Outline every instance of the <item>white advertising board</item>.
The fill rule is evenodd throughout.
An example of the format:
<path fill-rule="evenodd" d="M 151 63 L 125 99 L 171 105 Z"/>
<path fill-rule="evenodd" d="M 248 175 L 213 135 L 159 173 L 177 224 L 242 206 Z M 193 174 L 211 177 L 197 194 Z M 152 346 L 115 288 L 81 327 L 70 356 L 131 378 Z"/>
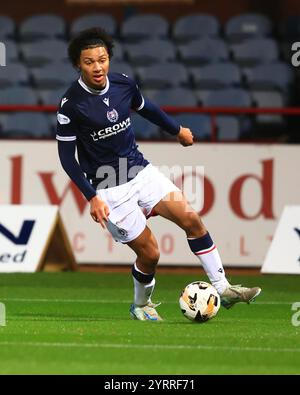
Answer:
<path fill-rule="evenodd" d="M 183 147 L 176 143 L 143 143 L 138 147 L 152 163 L 162 169 L 179 165 L 183 167 L 185 180 L 183 186 L 186 196 L 190 199 L 191 180 L 203 186 L 203 180 L 197 172 L 198 166 L 204 166 L 205 182 L 204 206 L 201 211 L 203 220 L 218 247 L 225 265 L 232 266 L 261 266 L 271 241 L 280 215 L 285 205 L 300 205 L 300 178 L 292 176 L 296 168 L 300 168 L 300 150 L 299 146 L 281 145 L 228 144 L 206 144 L 196 143 L 191 147 Z M 2 141 L 0 147 L 0 172 L 5 176 L 0 177 L 0 204 L 46 204 L 58 206 L 78 263 L 130 263 L 134 261 L 135 255 L 128 247 L 114 242 L 107 231 L 91 220 L 89 213 L 89 204 L 68 178 L 61 167 L 58 159 L 56 142 Z M 164 264 L 197 265 L 198 261 L 189 250 L 184 232 L 169 221 L 156 217 L 148 219 L 148 224 L 156 236 L 161 252 L 160 262 Z M 196 201 L 192 204 L 196 211 L 201 209 Z M 174 180 L 181 186 L 181 177 Z"/>
<path fill-rule="evenodd" d="M 262 267 L 262 273 L 298 274 L 300 274 L 300 206 L 286 206 L 279 221 L 275 234 L 269 249 Z"/>

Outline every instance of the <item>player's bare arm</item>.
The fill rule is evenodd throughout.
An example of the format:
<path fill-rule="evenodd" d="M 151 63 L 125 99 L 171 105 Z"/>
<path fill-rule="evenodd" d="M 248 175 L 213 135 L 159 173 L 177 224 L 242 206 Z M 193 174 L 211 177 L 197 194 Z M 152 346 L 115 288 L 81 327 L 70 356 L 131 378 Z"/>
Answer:
<path fill-rule="evenodd" d="M 193 144 L 193 135 L 190 129 L 181 126 L 180 129 L 180 130 L 177 136 L 177 139 L 181 145 L 186 146 L 194 145 Z"/>
<path fill-rule="evenodd" d="M 109 213 L 109 208 L 107 204 L 97 195 L 90 200 L 90 213 L 94 221 L 100 223 L 100 224 L 104 230 L 105 228 L 105 220 L 107 223 L 108 219 Z"/>

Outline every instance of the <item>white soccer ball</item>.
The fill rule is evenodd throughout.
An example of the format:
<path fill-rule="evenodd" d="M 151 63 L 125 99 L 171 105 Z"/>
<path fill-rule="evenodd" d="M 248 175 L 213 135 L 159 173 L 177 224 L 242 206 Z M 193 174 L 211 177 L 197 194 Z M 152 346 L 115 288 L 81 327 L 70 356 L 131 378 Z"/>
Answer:
<path fill-rule="evenodd" d="M 198 322 L 204 322 L 208 320 L 213 318 L 217 313 L 220 307 L 220 297 L 215 288 L 210 284 L 206 282 L 202 281 L 197 281 L 192 283 L 188 284 L 182 292 L 179 301 L 180 307 L 182 312 L 184 316 L 190 320 Z"/>

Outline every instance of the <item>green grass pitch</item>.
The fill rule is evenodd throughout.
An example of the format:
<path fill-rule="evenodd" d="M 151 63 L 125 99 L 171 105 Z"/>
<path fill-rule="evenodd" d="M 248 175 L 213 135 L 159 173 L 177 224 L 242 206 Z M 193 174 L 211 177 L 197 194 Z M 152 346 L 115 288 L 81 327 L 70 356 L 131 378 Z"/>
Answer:
<path fill-rule="evenodd" d="M 292 304 L 300 301 L 300 278 L 296 276 L 271 275 L 267 276 L 231 277 L 231 282 L 251 286 L 258 285 L 263 288 L 261 296 L 251 305 L 240 304 L 228 311 L 222 308 L 214 319 L 204 324 L 191 323 L 181 313 L 178 302 L 180 292 L 189 282 L 206 279 L 196 275 L 158 274 L 154 301 L 162 301 L 159 311 L 163 318 L 164 322 L 143 322 L 130 320 L 128 311 L 132 296 L 132 281 L 130 273 L 78 273 L 0 274 L 0 302 L 6 305 L 6 326 L 0 326 L 0 374 L 157 374 L 174 375 L 187 374 L 191 375 L 208 374 L 300 374 L 300 326 L 292 326 Z"/>

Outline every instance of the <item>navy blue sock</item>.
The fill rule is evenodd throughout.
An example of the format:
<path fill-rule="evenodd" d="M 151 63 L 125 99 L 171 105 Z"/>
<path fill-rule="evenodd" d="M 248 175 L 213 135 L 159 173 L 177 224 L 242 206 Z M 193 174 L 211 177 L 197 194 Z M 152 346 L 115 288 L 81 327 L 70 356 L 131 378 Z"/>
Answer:
<path fill-rule="evenodd" d="M 153 280 L 155 273 L 149 274 L 142 273 L 136 269 L 134 264 L 132 267 L 132 274 L 135 279 L 139 282 L 141 283 L 148 284 Z"/>
<path fill-rule="evenodd" d="M 188 243 L 190 247 L 190 248 L 195 255 L 200 255 L 202 251 L 210 252 L 209 251 L 209 250 L 213 250 L 215 247 L 213 240 L 211 238 L 209 233 L 207 232 L 205 235 L 199 238 L 191 239 L 188 238 Z"/>

